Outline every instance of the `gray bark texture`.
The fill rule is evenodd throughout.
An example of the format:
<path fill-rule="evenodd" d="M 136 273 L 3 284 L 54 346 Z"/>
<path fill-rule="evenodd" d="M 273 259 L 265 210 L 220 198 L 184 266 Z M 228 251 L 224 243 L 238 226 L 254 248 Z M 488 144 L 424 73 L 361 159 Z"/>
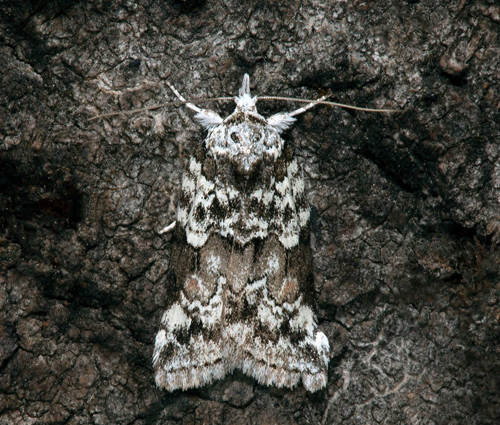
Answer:
<path fill-rule="evenodd" d="M 496 0 L 208 1 L 20 1 L 0 1 L 0 425 L 9 424 L 288 424 L 500 424 L 500 4 Z M 158 232 L 174 220 L 180 176 L 190 154 L 206 135 L 185 108 L 179 107 L 88 121 L 94 115 L 149 106 L 175 100 L 165 81 L 170 81 L 187 99 L 236 95 L 245 72 L 250 75 L 253 94 L 315 98 L 330 90 L 335 101 L 362 106 L 405 110 L 398 114 L 377 114 L 320 106 L 303 115 L 285 137 L 294 147 L 304 168 L 313 219 L 312 226 L 319 327 L 328 335 L 332 349 L 327 389 L 311 394 L 300 387 L 293 390 L 264 387 L 239 372 L 204 388 L 170 393 L 155 388 L 151 359 L 156 329 L 171 294 L 164 280 L 170 257 L 171 235 Z M 290 103 L 261 101 L 259 111 L 266 115 L 299 107 Z M 220 102 L 209 106 L 227 115 L 235 105 Z"/>

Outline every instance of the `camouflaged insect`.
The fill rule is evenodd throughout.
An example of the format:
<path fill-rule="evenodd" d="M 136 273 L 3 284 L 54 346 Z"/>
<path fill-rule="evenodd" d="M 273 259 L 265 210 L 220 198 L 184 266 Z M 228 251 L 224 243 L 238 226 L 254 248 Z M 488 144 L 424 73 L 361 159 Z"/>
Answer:
<path fill-rule="evenodd" d="M 208 131 L 207 137 L 191 159 L 183 178 L 174 236 L 174 245 L 168 281 L 179 292 L 163 315 L 156 339 L 153 361 L 157 385 L 170 391 L 202 386 L 223 377 L 237 368 L 262 384 L 293 388 L 301 381 L 307 390 L 316 391 L 326 386 L 329 357 L 329 344 L 325 335 L 317 329 L 314 311 L 314 289 L 311 262 L 309 227 L 310 211 L 304 192 L 304 183 L 301 167 L 279 134 L 295 121 L 293 116 L 303 112 L 311 106 L 289 113 L 281 113 L 266 119 L 256 111 L 257 97 L 250 97 L 249 77 L 245 74 L 233 114 L 224 119 L 213 111 L 203 110 L 190 103 L 185 105 L 198 113 L 195 117 Z M 173 87 L 179 99 L 184 100 Z"/>

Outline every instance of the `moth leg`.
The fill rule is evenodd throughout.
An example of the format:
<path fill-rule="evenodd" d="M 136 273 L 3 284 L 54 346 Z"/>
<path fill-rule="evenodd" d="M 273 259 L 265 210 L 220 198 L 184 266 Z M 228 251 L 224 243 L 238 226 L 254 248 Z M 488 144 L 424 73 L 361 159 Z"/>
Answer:
<path fill-rule="evenodd" d="M 175 230 L 176 221 L 175 221 L 173 222 L 159 231 L 158 233 L 161 234 L 169 233 Z"/>
<path fill-rule="evenodd" d="M 318 104 L 317 102 L 320 102 L 325 100 L 331 96 L 328 94 L 323 96 L 315 101 L 313 101 L 305 106 L 297 109 L 291 112 L 287 113 L 288 116 L 293 117 L 301 114 L 312 108 Z"/>
<path fill-rule="evenodd" d="M 177 90 L 167 79 L 166 82 L 166 83 L 173 92 L 178 99 L 183 102 L 187 102 L 186 100 Z M 195 105 L 191 103 L 186 103 L 185 106 L 195 112 L 200 113 L 202 110 Z"/>
<path fill-rule="evenodd" d="M 284 112 L 276 114 L 268 118 L 267 119 L 268 124 L 272 126 L 278 130 L 278 132 L 282 132 L 291 126 L 295 121 L 294 117 L 303 113 L 312 108 L 329 97 L 329 95 L 325 95 L 315 101 L 311 102 L 305 106 L 290 112 Z"/>

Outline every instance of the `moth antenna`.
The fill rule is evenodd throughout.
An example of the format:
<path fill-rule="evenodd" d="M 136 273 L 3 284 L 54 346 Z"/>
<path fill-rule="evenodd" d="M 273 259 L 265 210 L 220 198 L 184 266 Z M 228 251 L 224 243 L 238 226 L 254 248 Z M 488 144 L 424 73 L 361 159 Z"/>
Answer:
<path fill-rule="evenodd" d="M 105 118 L 114 116 L 125 115 L 131 115 L 136 113 L 145 112 L 162 108 L 173 105 L 182 105 L 188 103 L 185 101 L 174 101 L 161 104 L 148 107 L 140 108 L 131 110 L 127 110 L 116 112 L 97 115 L 89 119 L 88 121 L 93 121 L 101 118 Z"/>
<path fill-rule="evenodd" d="M 191 104 L 195 102 L 198 103 L 203 103 L 215 101 L 234 101 L 234 97 L 217 97 L 215 98 L 204 98 L 192 100 L 185 100 L 173 101 L 153 106 L 135 109 L 97 115 L 89 119 L 88 121 L 98 120 L 97 119 L 110 117 L 122 115 L 131 115 L 137 113 L 145 112 L 159 109 L 170 106 L 177 106 Z"/>
<path fill-rule="evenodd" d="M 323 100 L 329 97 L 329 94 L 316 100 L 296 98 L 283 97 L 273 96 L 262 96 L 257 99 L 262 100 L 271 100 L 286 101 L 302 103 L 309 103 L 304 107 L 288 113 L 288 115 L 293 117 L 302 113 L 306 111 L 316 105 L 322 105 L 335 106 L 343 108 L 368 112 L 385 113 L 399 113 L 404 112 L 403 110 L 387 109 L 366 108 L 360 107 L 334 102 Z"/>

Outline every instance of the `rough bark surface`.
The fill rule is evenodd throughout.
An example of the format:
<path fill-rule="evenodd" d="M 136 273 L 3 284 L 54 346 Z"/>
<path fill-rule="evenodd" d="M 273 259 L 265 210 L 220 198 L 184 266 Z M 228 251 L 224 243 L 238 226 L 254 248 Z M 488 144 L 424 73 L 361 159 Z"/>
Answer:
<path fill-rule="evenodd" d="M 1 1 L 0 6 L 0 424 L 494 424 L 500 423 L 500 250 L 500 5 L 496 0 L 404 1 L 163 1 Z M 170 81 L 188 98 L 235 95 L 245 72 L 250 74 L 253 93 L 311 98 L 331 89 L 334 100 L 361 106 L 405 109 L 403 114 L 382 115 L 319 107 L 302 117 L 286 137 L 293 143 L 305 169 L 313 215 L 313 245 L 320 325 L 333 347 L 328 389 L 311 395 L 301 387 L 293 391 L 263 387 L 238 372 L 204 389 L 170 393 L 155 388 L 151 360 L 154 336 L 169 293 L 164 280 L 170 257 L 170 236 L 158 232 L 174 219 L 177 191 L 186 157 L 205 136 L 186 111 L 173 108 L 88 122 L 96 114 L 148 106 L 174 99 L 164 81 Z M 295 104 L 259 104 L 264 114 L 293 109 Z M 227 112 L 232 105 L 213 106 Z"/>

